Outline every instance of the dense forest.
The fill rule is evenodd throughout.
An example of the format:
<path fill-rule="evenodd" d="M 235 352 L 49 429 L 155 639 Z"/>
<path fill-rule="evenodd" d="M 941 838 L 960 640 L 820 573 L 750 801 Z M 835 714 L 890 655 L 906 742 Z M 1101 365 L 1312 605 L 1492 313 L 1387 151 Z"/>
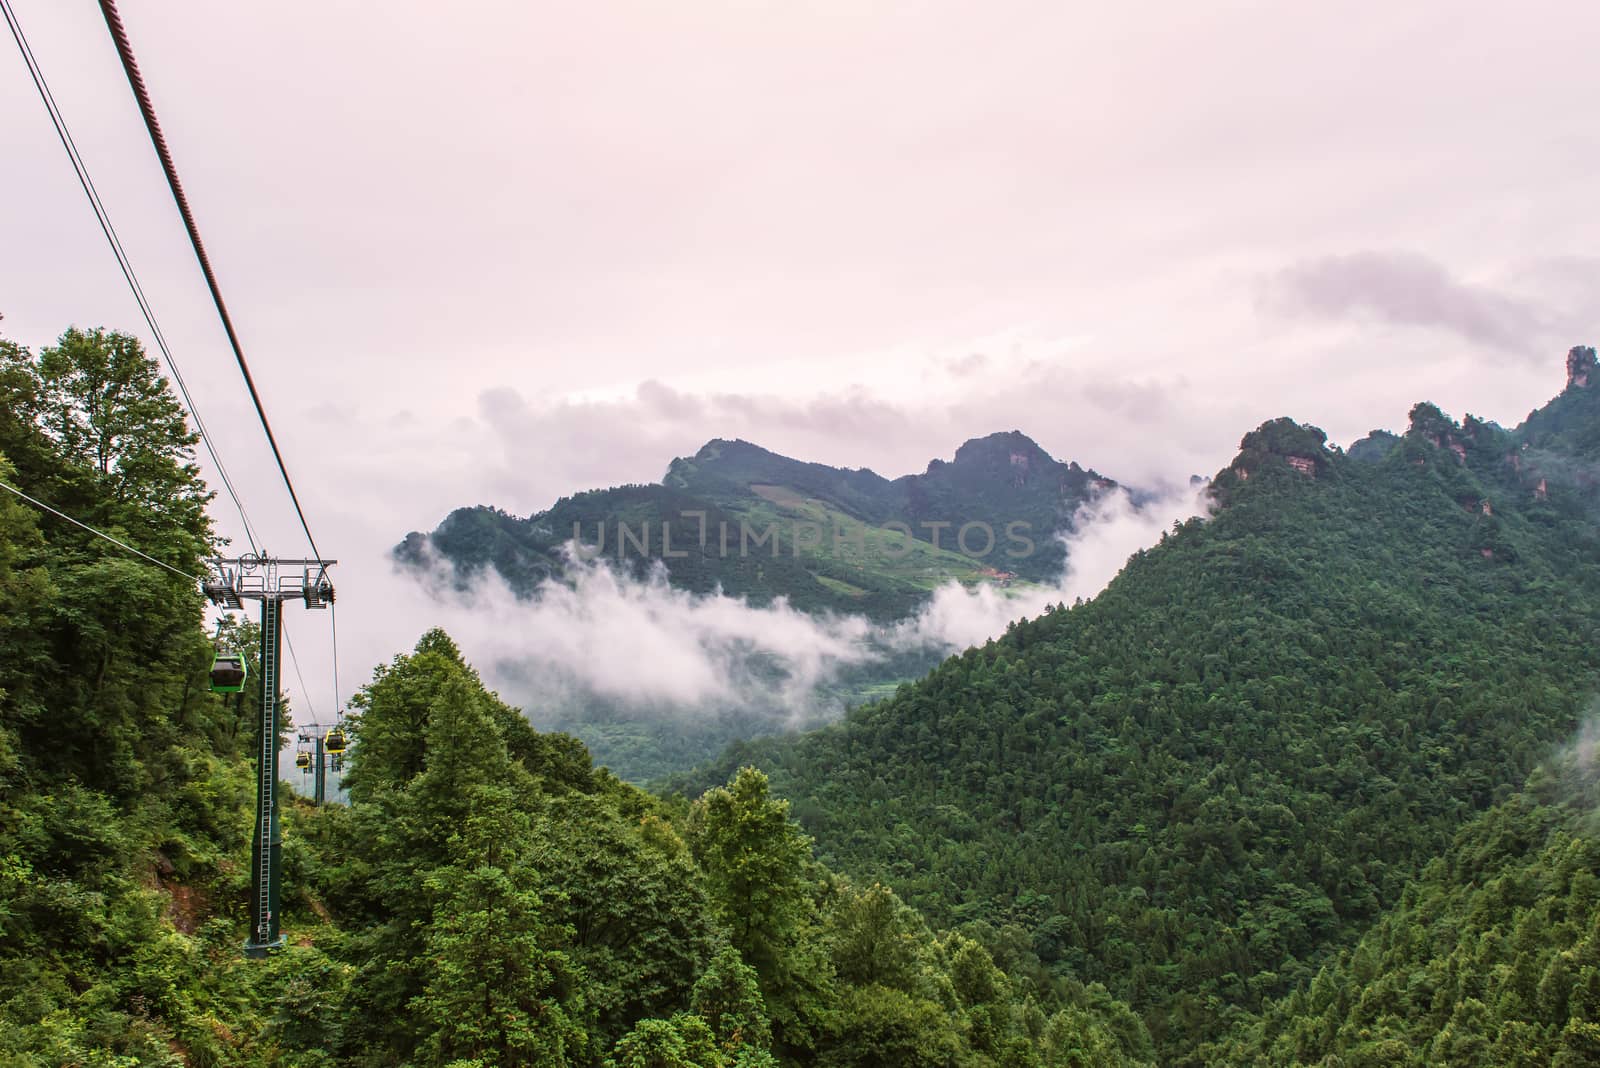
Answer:
<path fill-rule="evenodd" d="M 1269 1006 L 1262 1019 L 1233 1041 L 1207 1051 L 1213 1062 L 1257 1065 L 1310 1064 L 1559 1066 L 1569 1068 L 1600 1063 L 1600 831 L 1594 807 L 1597 782 L 1591 753 L 1573 750 L 1536 773 L 1525 790 L 1466 825 L 1444 856 L 1431 862 L 1380 922 L 1320 970 L 1308 986 Z"/>
<path fill-rule="evenodd" d="M 448 637 L 437 630 L 378 670 L 353 703 L 348 806 L 291 805 L 285 819 L 285 950 L 264 961 L 245 960 L 247 852 L 253 815 L 251 703 L 210 693 L 202 600 L 192 581 L 215 541 L 183 414 L 133 337 L 72 330 L 38 353 L 0 343 L 0 479 L 148 555 L 142 560 L 8 494 L 0 497 L 0 1065 L 551 1065 L 683 1068 L 777 1065 L 1082 1065 L 1150 1063 L 1154 1048 L 1141 1020 L 1100 985 L 1006 973 L 974 932 L 935 929 L 880 882 L 852 883 L 825 867 L 762 773 L 746 767 L 691 801 L 658 799 L 599 770 L 572 737 L 540 733 L 484 687 Z"/>
<path fill-rule="evenodd" d="M 442 630 L 377 669 L 352 702 L 347 806 L 291 802 L 285 815 L 284 950 L 261 962 L 244 959 L 255 699 L 210 693 L 203 600 L 191 579 L 217 545 L 183 413 L 135 339 L 75 329 L 39 352 L 0 342 L 0 480 L 146 554 L 142 559 L 8 493 L 0 496 L 0 1065 L 562 1065 L 628 1068 L 870 1066 L 1588 1064 L 1600 1062 L 1600 870 L 1595 727 L 1586 718 L 1600 668 L 1599 365 L 1592 349 L 1573 350 L 1564 393 L 1513 430 L 1419 403 L 1404 434 L 1376 434 L 1341 452 L 1314 428 L 1278 419 L 1244 436 L 1237 459 L 1214 479 L 1215 514 L 1178 525 L 1091 601 L 1057 608 L 820 732 L 737 745 L 718 763 L 656 795 L 615 778 L 572 736 L 541 732 L 489 690 Z"/>
<path fill-rule="evenodd" d="M 1575 732 L 1600 668 L 1600 549 L 1594 522 L 1593 448 L 1600 437 L 1600 389 L 1588 385 L 1596 354 L 1580 348 L 1569 357 L 1568 389 L 1514 432 L 1470 417 L 1458 425 L 1430 403 L 1416 406 L 1405 435 L 1375 435 L 1344 454 L 1313 428 L 1278 419 L 1245 436 L 1237 459 L 1214 480 L 1216 515 L 1186 522 L 1134 559 L 1100 597 L 1014 626 L 1003 638 L 953 658 L 894 697 L 813 734 L 737 745 L 708 776 L 751 761 L 767 769 L 831 864 L 859 878 L 886 880 L 941 924 L 986 924 L 1016 950 L 1007 966 L 1100 982 L 1143 1014 L 1165 1063 L 1202 1063 L 1196 1051 L 1312 981 L 1333 954 L 1376 923 L 1473 815 L 1511 798 L 1532 770 Z"/>

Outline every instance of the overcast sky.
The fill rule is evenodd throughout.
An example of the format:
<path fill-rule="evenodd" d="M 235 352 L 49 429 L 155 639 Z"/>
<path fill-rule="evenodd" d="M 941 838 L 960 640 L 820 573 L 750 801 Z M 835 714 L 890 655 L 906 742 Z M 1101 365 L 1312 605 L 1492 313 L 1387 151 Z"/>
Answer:
<path fill-rule="evenodd" d="M 1214 473 L 1253 425 L 1280 414 L 1319 424 L 1341 445 L 1375 426 L 1399 427 L 1417 399 L 1513 424 L 1559 389 L 1565 348 L 1600 335 L 1594 51 L 1600 7 L 1592 3 L 1361 2 L 1342 4 L 814 3 L 275 3 L 123 0 L 121 8 L 231 308 L 324 550 L 341 557 L 354 672 L 414 641 L 382 563 L 388 545 L 460 504 L 493 503 L 523 515 L 582 487 L 658 479 L 669 461 L 713 437 L 743 437 L 794 456 L 902 475 L 990 430 L 1020 428 L 1053 454 L 1135 483 Z M 275 552 L 302 548 L 95 4 L 87 0 L 15 0 L 15 6 L 222 451 Z M 0 332 L 37 347 L 72 323 L 145 331 L 13 47 L 0 50 Z"/>

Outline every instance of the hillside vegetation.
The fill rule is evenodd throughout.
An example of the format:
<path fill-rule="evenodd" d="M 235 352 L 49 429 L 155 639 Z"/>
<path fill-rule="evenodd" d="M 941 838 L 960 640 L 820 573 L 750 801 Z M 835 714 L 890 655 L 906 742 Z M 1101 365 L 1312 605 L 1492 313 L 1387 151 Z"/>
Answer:
<path fill-rule="evenodd" d="M 709 775 L 751 761 L 767 769 L 831 864 L 859 879 L 886 879 L 938 922 L 987 925 L 1017 970 L 1101 982 L 1143 1014 L 1165 1062 L 1194 1062 L 1197 1048 L 1310 980 L 1338 947 L 1353 944 L 1473 815 L 1505 800 L 1575 727 L 1600 669 L 1600 562 L 1588 452 L 1600 436 L 1600 387 L 1573 382 L 1558 399 L 1513 432 L 1473 418 L 1457 424 L 1429 403 L 1416 406 L 1407 432 L 1340 453 L 1316 429 L 1278 419 L 1245 436 L 1237 459 L 1214 480 L 1215 517 L 1188 521 L 1141 554 L 1095 600 L 1015 626 L 1002 638 L 947 661 L 926 678 L 820 732 L 736 746 Z M 1574 350 L 1573 360 L 1592 367 L 1593 350 Z"/>
<path fill-rule="evenodd" d="M 1267 1066 L 1314 1064 L 1417 1066 L 1443 1064 L 1487 1068 L 1546 1065 L 1569 1068 L 1600 1063 L 1600 826 L 1595 813 L 1596 768 L 1587 746 L 1537 773 L 1526 790 L 1467 824 L 1444 856 L 1430 863 L 1379 923 L 1320 970 L 1309 985 L 1268 1006 L 1263 1018 L 1234 1040 L 1208 1051 L 1213 1062 Z"/>
<path fill-rule="evenodd" d="M 1092 601 L 1046 613 L 821 732 L 743 744 L 663 798 L 617 780 L 571 736 L 540 732 L 491 692 L 442 630 L 378 669 L 353 703 L 346 806 L 292 805 L 285 818 L 284 951 L 261 963 L 243 959 L 254 703 L 210 694 L 201 598 L 190 581 L 5 494 L 0 497 L 0 1067 L 161 1065 L 428 1066 L 1046 1068 L 1127 1064 L 1578 1066 L 1600 1060 L 1600 837 L 1591 702 L 1600 665 L 1599 360 L 1578 349 L 1561 395 L 1514 430 L 1418 404 L 1405 431 L 1333 450 L 1315 428 L 1277 419 L 1244 436 L 1238 458 L 1214 479 L 1215 515 L 1178 525 Z M 185 574 L 198 573 L 214 541 L 183 415 L 135 341 L 119 334 L 72 331 L 38 354 L 0 343 L 0 477 Z"/>
<path fill-rule="evenodd" d="M 1080 506 L 1115 486 L 1092 471 L 1056 460 L 1015 430 L 967 441 L 950 461 L 933 460 L 925 473 L 888 480 L 868 470 L 847 470 L 789 459 L 744 441 L 711 440 L 692 457 L 674 459 L 660 484 L 626 486 L 576 494 L 524 520 L 487 506 L 457 509 L 430 534 L 412 533 L 393 551 L 398 565 L 441 595 L 470 591 L 487 577 L 502 580 L 520 597 L 534 598 L 541 582 L 575 578 L 566 547 L 575 538 L 584 545 L 581 566 L 598 562 L 639 582 L 654 578 L 696 596 L 720 592 L 759 608 L 780 600 L 803 613 L 860 616 L 883 624 L 912 616 L 946 583 L 1010 587 L 1058 579 L 1065 561 L 1062 540 Z M 748 668 L 757 681 L 747 699 L 691 709 L 662 709 L 649 702 L 618 701 L 575 684 L 561 698 L 531 710 L 542 726 L 579 735 L 602 763 L 631 781 L 645 782 L 704 763 L 732 740 L 813 725 L 931 669 L 945 650 L 883 648 L 859 664 L 844 665 L 820 687 L 797 700 L 783 665 L 752 658 Z M 511 657 L 496 669 L 513 676 L 528 669 Z"/>
<path fill-rule="evenodd" d="M 1056 535 L 1068 529 L 1078 506 L 1115 484 L 1073 463 L 1058 463 L 1027 437 L 1015 431 L 967 441 L 950 462 L 934 460 L 925 473 L 888 480 L 868 470 L 846 470 L 788 459 L 744 441 L 711 440 L 694 457 L 674 459 L 661 483 L 591 491 L 562 499 L 549 510 L 520 519 L 488 506 L 457 509 L 430 534 L 411 533 L 394 551 L 399 563 L 423 572 L 441 562 L 461 585 L 491 568 L 521 595 L 565 569 L 562 546 L 575 536 L 599 556 L 640 572 L 661 563 L 674 586 L 701 594 L 720 590 L 760 605 L 782 596 L 799 610 L 855 613 L 886 622 L 911 614 L 936 587 L 948 581 L 976 582 L 1001 571 L 1044 582 L 1059 576 L 1065 556 Z"/>
<path fill-rule="evenodd" d="M 794 1066 L 1145 1064 L 1154 1056 L 1142 1023 L 1100 987 L 1065 980 L 1042 988 L 1000 971 L 988 950 L 966 935 L 935 930 L 880 883 L 851 884 L 824 867 L 761 773 L 745 768 L 691 802 L 664 802 L 595 769 L 581 743 L 537 731 L 484 687 L 447 636 L 435 630 L 375 674 L 354 703 L 347 806 L 292 805 L 285 821 L 284 929 L 290 945 L 267 961 L 244 960 L 249 841 L 253 816 L 251 702 L 211 694 L 201 598 L 193 583 L 4 494 L 0 496 L 0 1066 L 408 1065 L 675 1068 Z M 185 573 L 198 573 L 214 543 L 187 427 L 153 365 L 126 335 L 71 332 L 38 354 L 0 342 L 0 478 Z"/>

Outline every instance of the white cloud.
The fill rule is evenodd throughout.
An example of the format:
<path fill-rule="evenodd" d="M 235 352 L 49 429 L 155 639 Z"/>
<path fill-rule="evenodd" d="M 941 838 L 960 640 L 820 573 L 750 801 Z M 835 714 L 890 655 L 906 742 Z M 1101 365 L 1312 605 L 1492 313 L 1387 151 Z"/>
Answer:
<path fill-rule="evenodd" d="M 1081 508 L 1072 534 L 1066 538 L 1070 563 L 1058 584 L 1002 589 L 988 584 L 970 590 L 953 583 L 938 590 L 917 617 L 881 627 L 858 616 L 802 613 L 781 600 L 763 607 L 720 594 L 698 595 L 672 588 L 659 568 L 643 579 L 622 572 L 602 560 L 570 560 L 565 579 L 544 581 L 529 598 L 519 599 L 493 573 L 480 577 L 465 594 L 450 592 L 448 581 L 428 583 L 432 598 L 411 593 L 405 614 L 416 613 L 414 627 L 444 626 L 491 683 L 542 722 L 562 719 L 580 702 L 598 700 L 642 717 L 689 718 L 714 715 L 731 708 L 770 715 L 775 724 L 799 724 L 839 712 L 820 696 L 817 688 L 837 680 L 842 671 L 910 651 L 955 652 L 1002 634 L 1011 621 L 1040 614 L 1050 606 L 1096 595 L 1135 551 L 1155 542 L 1174 522 L 1202 511 L 1202 496 L 1188 487 L 1136 507 L 1126 491 L 1116 490 Z"/>
<path fill-rule="evenodd" d="M 1532 6 L 1429 0 L 1349 16 L 1335 5 L 1191 5 L 1166 12 L 1019 1 L 994 5 L 746 4 L 393 6 L 394 18 L 373 21 L 364 5 L 319 5 L 315 35 L 276 8 L 171 0 L 172 18 L 126 16 L 238 327 L 324 551 L 340 557 L 347 680 L 411 642 L 426 609 L 386 573 L 389 546 L 458 505 L 489 502 L 526 515 L 577 489 L 653 479 L 709 438 L 739 436 L 799 458 L 902 475 L 974 436 L 1018 426 L 1052 453 L 1131 483 L 1216 470 L 1258 422 L 1288 414 L 1347 442 L 1425 399 L 1510 422 L 1560 389 L 1560 356 L 1583 336 L 1555 338 L 1545 364 L 1503 358 L 1523 320 L 1511 304 L 1473 305 L 1460 280 L 1482 280 L 1590 330 L 1600 309 L 1589 251 L 1598 246 L 1590 52 L 1600 5 L 1535 1 Z M 29 0 L 18 11 L 268 548 L 293 554 L 304 547 L 94 8 Z M 0 141 L 9 149 L 0 230 L 19 253 L 0 263 L 5 333 L 37 346 L 70 324 L 133 327 L 138 315 L 26 79 L 7 79 L 0 94 Z M 1252 298 L 1258 278 L 1346 249 L 1414 248 L 1446 276 L 1401 302 L 1366 289 L 1334 299 L 1360 321 L 1260 318 Z M 950 602 L 951 629 L 1006 614 Z M 1393 327 L 1420 317 L 1456 322 L 1455 334 Z"/>
<path fill-rule="evenodd" d="M 1379 323 L 1440 329 L 1488 347 L 1525 356 L 1538 355 L 1542 344 L 1550 343 L 1555 316 L 1540 304 L 1497 289 L 1456 279 L 1437 262 L 1415 253 L 1367 251 L 1353 254 L 1322 257 L 1297 263 L 1271 276 L 1263 290 L 1264 303 L 1281 312 L 1327 318 L 1366 317 Z"/>
<path fill-rule="evenodd" d="M 1133 553 L 1154 544 L 1174 523 L 1206 513 L 1208 505 L 1203 486 L 1164 493 L 1139 507 L 1121 487 L 1080 506 L 1071 533 L 1064 538 L 1068 554 L 1064 575 L 1053 585 L 1006 589 L 986 584 L 970 589 L 954 583 L 941 587 L 916 617 L 898 624 L 892 633 L 893 642 L 900 647 L 934 647 L 952 653 L 1001 635 L 1012 621 L 1041 615 L 1050 606 L 1091 599 L 1119 572 Z"/>

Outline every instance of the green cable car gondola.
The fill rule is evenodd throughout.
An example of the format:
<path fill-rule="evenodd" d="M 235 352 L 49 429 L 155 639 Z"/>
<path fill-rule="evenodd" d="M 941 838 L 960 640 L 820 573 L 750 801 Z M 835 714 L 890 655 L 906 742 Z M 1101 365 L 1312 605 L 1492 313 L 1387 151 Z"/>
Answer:
<path fill-rule="evenodd" d="M 342 726 L 335 726 L 327 732 L 324 741 L 325 747 L 328 752 L 334 754 L 341 754 L 347 750 L 347 739 Z"/>
<path fill-rule="evenodd" d="M 225 694 L 242 692 L 248 672 L 245 659 L 241 654 L 218 651 L 215 655 L 210 671 L 210 687 L 213 692 Z"/>

